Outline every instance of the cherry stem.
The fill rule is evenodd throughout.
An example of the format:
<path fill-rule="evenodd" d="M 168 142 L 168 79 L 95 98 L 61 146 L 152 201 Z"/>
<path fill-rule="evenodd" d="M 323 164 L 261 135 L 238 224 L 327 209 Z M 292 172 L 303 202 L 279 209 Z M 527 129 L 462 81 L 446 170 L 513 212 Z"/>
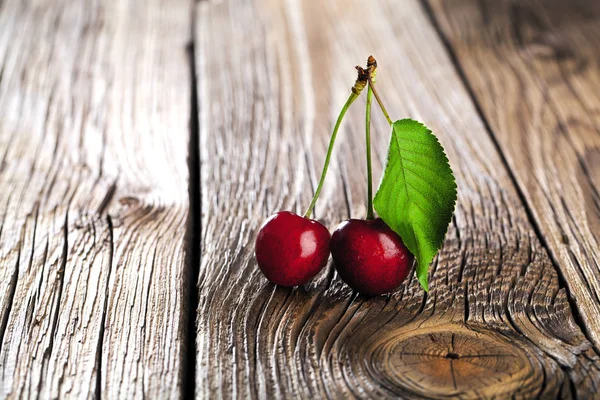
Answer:
<path fill-rule="evenodd" d="M 393 123 L 387 112 L 377 91 L 371 78 L 369 75 L 368 79 L 369 85 L 369 89 L 371 89 L 377 101 L 377 102 L 385 117 L 390 126 L 393 124 Z"/>
<path fill-rule="evenodd" d="M 354 89 L 346 101 L 338 117 L 334 128 L 331 136 L 323 168 L 320 179 L 318 185 L 311 202 L 309 206 L 304 214 L 304 217 L 307 218 L 311 215 L 321 191 L 323 186 L 326 175 L 330 161 L 335 140 L 341 123 L 345 114 L 349 107 L 359 95 L 360 92 L 355 92 Z"/>
<path fill-rule="evenodd" d="M 366 149 L 367 171 L 367 214 L 366 218 L 369 220 L 374 218 L 373 204 L 372 197 L 372 177 L 371 154 L 370 124 L 371 114 L 371 107 L 373 94 L 373 90 L 371 85 L 369 84 L 367 92 L 366 109 Z"/>

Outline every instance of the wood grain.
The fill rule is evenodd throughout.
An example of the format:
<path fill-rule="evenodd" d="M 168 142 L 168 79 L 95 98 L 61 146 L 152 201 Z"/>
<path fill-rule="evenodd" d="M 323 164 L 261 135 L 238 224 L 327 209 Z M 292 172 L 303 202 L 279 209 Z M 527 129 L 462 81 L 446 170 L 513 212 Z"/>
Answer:
<path fill-rule="evenodd" d="M 189 132 L 190 72 L 185 50 L 190 31 L 189 2 L 152 0 L 148 2 L 7 0 L 0 2 L 0 150 L 0 222 L 0 398 L 88 398 L 177 397 L 181 392 L 185 348 L 186 308 L 185 230 L 188 208 L 186 151 Z"/>
<path fill-rule="evenodd" d="M 600 237 L 600 108 L 600 67 L 598 56 L 600 52 L 600 3 L 593 1 L 579 0 L 567 2 L 553 1 L 531 1 L 509 2 L 460 0 L 451 4 L 436 0 L 432 0 L 431 4 L 442 31 L 454 51 L 496 139 L 500 146 L 552 255 L 562 274 L 585 325 L 585 331 L 596 347 L 600 349 Z"/>
<path fill-rule="evenodd" d="M 198 283 L 196 393 L 198 397 L 234 398 L 308 397 L 349 398 L 432 397 L 592 397 L 600 383 L 600 359 L 572 316 L 566 291 L 527 217 L 526 210 L 501 159 L 427 14 L 417 1 L 395 2 L 263 0 L 223 1 L 198 3 L 195 36 L 197 46 L 202 204 L 202 231 L 200 271 Z M 254 237 L 263 219 L 281 208 L 299 212 L 308 204 L 322 163 L 331 126 L 355 78 L 352 66 L 363 63 L 372 52 L 379 60 L 378 85 L 392 117 L 412 117 L 423 121 L 437 134 L 446 149 L 457 178 L 460 200 L 445 243 L 431 270 L 431 291 L 426 295 L 413 277 L 391 296 L 369 298 L 355 295 L 339 278 L 331 265 L 306 287 L 286 290 L 269 284 L 258 271 L 253 255 Z M 352 107 L 340 133 L 332 167 L 317 207 L 317 217 L 332 229 L 344 218 L 365 216 L 364 129 L 364 99 Z M 374 113 L 374 173 L 380 176 L 389 130 L 380 114 Z"/>

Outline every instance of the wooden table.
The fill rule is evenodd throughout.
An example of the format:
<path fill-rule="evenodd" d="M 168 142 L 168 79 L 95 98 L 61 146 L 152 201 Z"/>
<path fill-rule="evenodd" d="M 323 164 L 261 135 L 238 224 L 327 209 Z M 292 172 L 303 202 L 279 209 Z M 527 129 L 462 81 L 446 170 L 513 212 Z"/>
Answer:
<path fill-rule="evenodd" d="M 0 398 L 145 398 L 192 397 L 238 398 L 541 397 L 600 397 L 600 3 L 593 0 L 454 1 L 274 0 L 121 0 L 2 0 L 0 8 Z M 331 264 L 308 286 L 289 290 L 269 284 L 257 269 L 253 254 L 255 233 L 264 219 L 277 210 L 301 211 L 309 202 L 321 168 L 332 124 L 354 80 L 356 64 L 363 64 L 370 53 L 379 60 L 378 86 L 393 118 L 415 117 L 433 129 L 446 149 L 459 184 L 458 205 L 445 242 L 431 270 L 431 292 L 424 293 L 413 276 L 393 295 L 371 298 L 357 295 L 341 281 Z M 364 96 L 348 112 L 316 214 L 331 230 L 345 218 L 365 216 Z M 389 134 L 386 122 L 376 108 L 373 115 L 374 175 L 380 177 Z"/>

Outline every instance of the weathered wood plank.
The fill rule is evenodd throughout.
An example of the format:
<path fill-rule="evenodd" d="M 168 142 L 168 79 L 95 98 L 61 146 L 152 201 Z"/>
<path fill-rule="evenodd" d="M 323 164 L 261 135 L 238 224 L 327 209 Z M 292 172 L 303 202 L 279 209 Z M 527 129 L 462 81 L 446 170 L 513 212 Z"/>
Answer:
<path fill-rule="evenodd" d="M 197 396 L 213 393 L 217 397 L 398 397 L 487 396 L 550 397 L 592 396 L 600 382 L 598 356 L 573 319 L 565 291 L 558 282 L 557 273 L 537 238 L 510 177 L 428 17 L 417 1 L 405 1 L 400 8 L 392 2 L 247 0 L 198 3 L 197 30 L 202 203 L 202 232 L 197 331 Z M 331 125 L 355 77 L 352 65 L 362 64 L 371 52 L 379 59 L 379 87 L 392 116 L 418 118 L 435 130 L 446 149 L 458 179 L 459 197 L 455 218 L 432 272 L 430 294 L 424 295 L 414 277 L 394 295 L 369 299 L 356 295 L 339 280 L 331 265 L 310 284 L 293 290 L 274 287 L 261 276 L 253 259 L 254 236 L 264 218 L 281 208 L 300 212 L 307 203 L 323 160 Z M 332 229 L 347 216 L 364 217 L 365 189 L 363 127 L 364 100 L 352 108 L 340 134 L 336 156 L 316 213 Z M 388 128 L 379 114 L 374 115 L 374 172 L 379 176 L 385 155 Z"/>
<path fill-rule="evenodd" d="M 181 392 L 186 330 L 184 240 L 188 208 L 186 151 L 189 132 L 189 68 L 185 50 L 190 31 L 189 2 L 152 0 L 148 2 L 72 1 L 31 1 L 7 0 L 0 2 L 0 158 L 0 222 L 0 398 L 51 398 L 103 396 L 107 398 L 176 397 Z"/>
<path fill-rule="evenodd" d="M 520 187 L 553 257 L 559 266 L 572 296 L 585 324 L 585 330 L 596 347 L 600 348 L 600 213 L 600 114 L 598 106 L 600 99 L 600 66 L 597 61 L 600 50 L 600 3 L 593 1 L 532 1 L 508 2 L 462 0 L 450 3 L 430 0 L 444 35 L 449 41 Z"/>

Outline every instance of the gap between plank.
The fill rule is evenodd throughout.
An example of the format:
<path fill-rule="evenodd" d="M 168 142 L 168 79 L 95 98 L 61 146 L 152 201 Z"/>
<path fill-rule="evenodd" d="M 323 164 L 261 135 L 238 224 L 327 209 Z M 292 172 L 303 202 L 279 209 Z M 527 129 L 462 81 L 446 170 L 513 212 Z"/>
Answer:
<path fill-rule="evenodd" d="M 492 142 L 498 153 L 502 163 L 506 168 L 509 177 L 525 210 L 529 222 L 533 229 L 536 236 L 542 245 L 548 255 L 557 274 L 560 287 L 565 289 L 574 320 L 590 343 L 594 343 L 591 339 L 588 331 L 574 299 L 569 291 L 565 276 L 559 266 L 558 261 L 550 250 L 549 246 L 534 216 L 523 190 L 519 184 L 517 179 L 511 168 L 499 143 L 488 121 L 469 81 L 448 38 L 442 30 L 429 3 L 429 0 L 420 0 L 421 5 L 424 10 L 442 43 L 457 73 L 473 104 L 480 119 L 483 123 L 488 134 Z"/>
<path fill-rule="evenodd" d="M 183 373 L 182 398 L 195 399 L 196 355 L 196 314 L 199 298 L 197 282 L 199 277 L 200 257 L 201 219 L 200 172 L 199 137 L 199 103 L 197 91 L 197 75 L 195 43 L 195 36 L 196 4 L 193 2 L 191 16 L 191 40 L 186 49 L 188 57 L 190 82 L 190 108 L 188 154 L 188 182 L 189 210 L 186 235 L 187 257 L 187 327 L 185 353 L 183 357 Z"/>

